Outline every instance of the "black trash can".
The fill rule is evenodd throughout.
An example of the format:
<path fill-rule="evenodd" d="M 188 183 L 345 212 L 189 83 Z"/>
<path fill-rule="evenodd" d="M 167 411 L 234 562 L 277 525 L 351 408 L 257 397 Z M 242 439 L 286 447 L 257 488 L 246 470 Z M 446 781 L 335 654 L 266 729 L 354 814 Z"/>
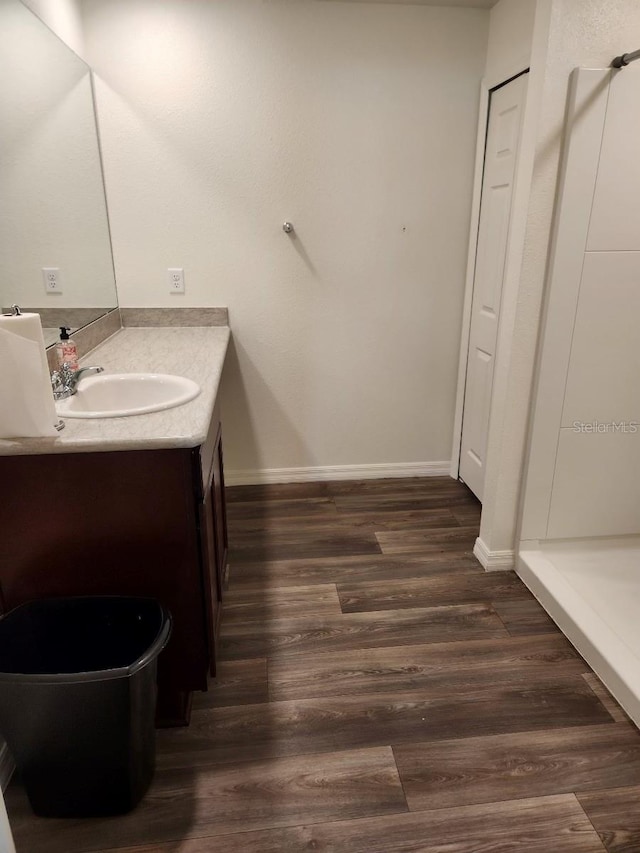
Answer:
<path fill-rule="evenodd" d="M 128 812 L 139 802 L 151 782 L 155 765 L 155 715 L 157 658 L 171 635 L 171 616 L 154 599 L 102 596 L 39 600 L 24 604 L 0 619 L 0 734 L 6 739 L 35 814 L 52 817 L 90 817 Z"/>

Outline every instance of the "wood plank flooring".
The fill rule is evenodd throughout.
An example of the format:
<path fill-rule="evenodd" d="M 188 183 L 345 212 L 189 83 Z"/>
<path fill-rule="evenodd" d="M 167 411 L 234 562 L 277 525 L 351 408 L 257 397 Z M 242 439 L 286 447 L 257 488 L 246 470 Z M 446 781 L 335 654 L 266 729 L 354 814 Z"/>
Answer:
<path fill-rule="evenodd" d="M 485 574 L 471 554 L 479 523 L 479 505 L 465 487 L 447 478 L 237 487 L 228 491 L 231 572 L 224 610 L 218 677 L 206 694 L 197 694 L 189 728 L 158 731 L 157 775 L 147 796 L 132 814 L 110 819 L 65 821 L 34 818 L 18 781 L 7 791 L 7 805 L 19 853 L 304 853 L 640 853 L 640 733 L 513 573 Z"/>

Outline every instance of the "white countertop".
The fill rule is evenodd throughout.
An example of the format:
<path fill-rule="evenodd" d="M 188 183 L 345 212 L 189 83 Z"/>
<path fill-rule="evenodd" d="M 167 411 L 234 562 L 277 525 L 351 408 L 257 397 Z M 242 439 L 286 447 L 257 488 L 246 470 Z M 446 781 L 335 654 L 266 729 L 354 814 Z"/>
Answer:
<path fill-rule="evenodd" d="M 198 446 L 205 441 L 218 391 L 230 334 L 229 326 L 201 327 L 123 328 L 80 361 L 81 366 L 100 365 L 108 373 L 149 372 L 181 375 L 196 381 L 201 387 L 201 393 L 189 403 L 164 411 L 134 416 L 99 419 L 65 419 L 65 428 L 54 438 L 0 439 L 0 455 L 26 455 L 190 447 Z"/>

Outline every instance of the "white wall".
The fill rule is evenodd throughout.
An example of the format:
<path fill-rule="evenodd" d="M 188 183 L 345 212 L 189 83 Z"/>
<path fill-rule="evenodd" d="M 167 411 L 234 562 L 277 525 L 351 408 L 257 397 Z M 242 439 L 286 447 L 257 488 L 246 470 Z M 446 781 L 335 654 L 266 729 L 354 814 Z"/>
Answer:
<path fill-rule="evenodd" d="M 80 56 L 84 58 L 84 39 L 79 4 L 79 0 L 21 0 L 39 17 L 72 49 Z"/>
<path fill-rule="evenodd" d="M 530 66 L 536 8 L 536 0 L 499 0 L 490 12 L 490 23 L 485 74 L 485 82 L 490 89 Z"/>
<path fill-rule="evenodd" d="M 234 0 L 171 2 L 167 0 L 87 0 L 82 4 L 88 58 L 98 75 L 98 103 L 120 304 L 124 306 L 229 306 L 235 344 L 228 367 L 224 410 L 228 469 L 254 469 L 431 462 L 449 459 L 479 86 L 485 58 L 488 11 L 341 3 Z M 185 267 L 186 294 L 181 297 L 167 293 L 166 267 Z M 282 233 L 283 220 L 295 223 L 295 239 Z"/>
<path fill-rule="evenodd" d="M 0 853 L 15 853 L 15 848 L 9 823 L 2 791 L 0 789 Z"/>
<path fill-rule="evenodd" d="M 556 195 L 559 161 L 570 71 L 577 66 L 606 67 L 614 56 L 640 44 L 640 6 L 636 0 L 616 0 L 605 5 L 598 0 L 552 0 L 548 30 L 543 38 L 534 39 L 532 67 L 544 68 L 544 76 L 537 132 L 535 164 L 528 209 L 523 261 L 516 303 L 514 307 L 513 342 L 506 380 L 509 405 L 501 425 L 502 435 L 501 469 L 494 502 L 495 522 L 492 527 L 492 548 L 513 550 L 523 470 L 534 369 L 553 213 Z"/>

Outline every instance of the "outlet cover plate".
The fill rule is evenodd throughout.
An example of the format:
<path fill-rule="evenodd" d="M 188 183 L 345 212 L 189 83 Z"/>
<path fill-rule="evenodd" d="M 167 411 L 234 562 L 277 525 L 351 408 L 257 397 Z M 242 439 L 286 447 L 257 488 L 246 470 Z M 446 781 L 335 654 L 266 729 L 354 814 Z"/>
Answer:
<path fill-rule="evenodd" d="M 168 271 L 169 293 L 185 293 L 184 272 L 183 268 L 169 268 Z"/>
<path fill-rule="evenodd" d="M 62 286 L 60 272 L 60 268 L 42 268 L 43 280 L 46 293 L 62 293 Z"/>

